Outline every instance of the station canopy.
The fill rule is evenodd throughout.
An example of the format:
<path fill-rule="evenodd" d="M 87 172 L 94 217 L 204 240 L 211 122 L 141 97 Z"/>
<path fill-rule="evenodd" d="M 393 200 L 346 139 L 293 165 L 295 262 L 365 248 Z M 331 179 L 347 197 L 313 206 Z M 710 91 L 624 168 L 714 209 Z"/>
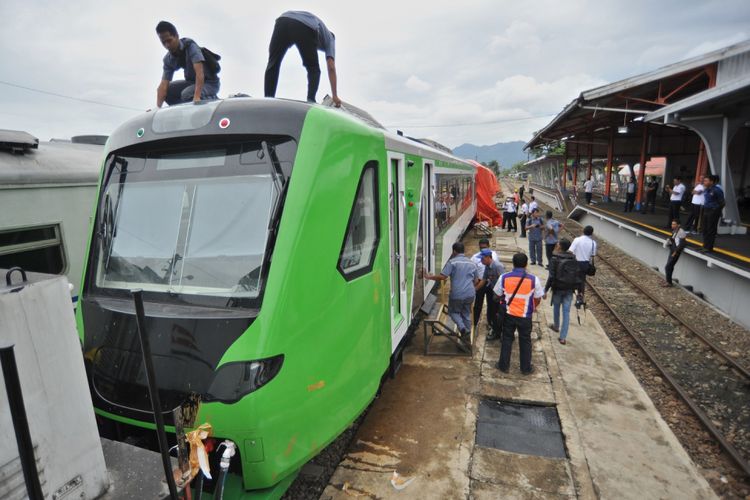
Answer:
<path fill-rule="evenodd" d="M 580 145 L 593 146 L 595 156 L 605 154 L 607 145 L 605 140 L 613 130 L 618 130 L 618 136 L 639 135 L 645 116 L 653 117 L 656 112 L 704 91 L 722 82 L 716 82 L 719 65 L 730 66 L 738 60 L 747 58 L 750 51 L 750 41 L 745 41 L 710 53 L 672 64 L 650 72 L 582 92 L 578 97 L 574 99 L 546 126 L 534 134 L 533 138 L 524 147 L 528 149 L 563 142 L 574 146 L 573 151 Z M 678 135 L 684 132 L 673 128 L 663 127 L 662 135 Z"/>

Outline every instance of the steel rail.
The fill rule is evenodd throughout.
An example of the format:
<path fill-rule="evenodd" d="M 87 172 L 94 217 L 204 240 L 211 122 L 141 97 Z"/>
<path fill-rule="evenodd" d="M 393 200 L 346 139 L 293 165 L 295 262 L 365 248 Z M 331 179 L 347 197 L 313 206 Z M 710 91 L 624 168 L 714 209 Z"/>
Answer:
<path fill-rule="evenodd" d="M 693 400 L 690 396 L 668 372 L 664 366 L 657 360 L 655 356 L 643 342 L 642 343 L 637 334 L 628 326 L 620 315 L 605 299 L 598 287 L 589 282 L 588 285 L 596 294 L 607 308 L 646 355 L 651 362 L 663 376 L 672 386 L 681 398 L 688 406 L 698 418 L 707 431 L 716 439 L 722 448 L 749 477 L 750 475 L 750 465 L 733 445 L 727 441 L 725 437 L 704 412 Z"/>
<path fill-rule="evenodd" d="M 725 437 L 705 413 L 690 396 L 668 372 L 666 368 L 657 360 L 655 356 L 632 329 L 627 325 L 622 317 L 607 301 L 598 287 L 587 280 L 588 285 L 636 343 L 655 367 L 670 384 L 699 420 L 704 427 L 717 441 L 722 448 L 749 477 L 750 475 L 750 465 L 739 452 Z M 697 336 L 729 362 L 741 373 L 749 378 L 748 371 L 740 366 L 721 349 L 694 329 L 646 290 L 614 266 L 605 258 L 599 255 L 600 260 L 604 261 L 606 265 L 614 270 L 628 282 L 663 309 L 689 331 Z M 567 234 L 574 235 L 570 230 L 566 229 Z M 511 188 L 511 184 L 505 183 Z"/>
<path fill-rule="evenodd" d="M 725 351 L 711 340 L 699 332 L 674 312 L 660 299 L 656 297 L 639 283 L 635 281 L 629 276 L 615 266 L 605 256 L 596 255 L 626 281 L 635 287 L 665 311 L 670 316 L 686 329 L 701 340 L 718 354 L 747 379 L 750 380 L 750 371 L 736 361 Z"/>

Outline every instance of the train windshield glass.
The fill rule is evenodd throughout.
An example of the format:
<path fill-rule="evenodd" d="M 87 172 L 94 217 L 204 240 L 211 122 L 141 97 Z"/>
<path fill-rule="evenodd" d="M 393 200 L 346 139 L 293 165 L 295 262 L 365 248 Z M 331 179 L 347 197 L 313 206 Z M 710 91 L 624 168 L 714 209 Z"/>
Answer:
<path fill-rule="evenodd" d="M 188 155 L 183 153 L 142 159 L 147 165 L 141 180 L 109 183 L 104 193 L 103 216 L 99 233 L 102 240 L 96 277 L 97 287 L 129 290 L 135 288 L 165 293 L 238 298 L 258 298 L 269 233 L 269 225 L 280 191 L 271 172 L 266 169 L 251 174 L 223 176 L 220 169 L 212 176 L 194 175 L 198 165 L 211 168 L 216 164 L 216 151 L 209 154 Z M 184 169 L 180 169 L 179 161 L 185 161 Z M 130 164 L 137 163 L 137 159 L 127 159 Z"/>

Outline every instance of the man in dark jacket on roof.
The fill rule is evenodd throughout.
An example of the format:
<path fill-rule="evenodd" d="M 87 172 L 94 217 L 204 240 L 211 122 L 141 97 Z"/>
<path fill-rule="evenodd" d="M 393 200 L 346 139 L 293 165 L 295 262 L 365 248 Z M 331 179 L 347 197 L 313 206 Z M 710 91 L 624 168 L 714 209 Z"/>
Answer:
<path fill-rule="evenodd" d="M 163 58 L 163 75 L 157 91 L 157 107 L 161 107 L 165 102 L 170 105 L 191 101 L 196 102 L 208 99 L 216 99 L 220 86 L 218 74 L 212 72 L 205 63 L 205 58 L 201 49 L 194 41 L 188 38 L 180 39 L 174 24 L 162 20 L 155 28 L 162 45 L 169 51 Z M 184 80 L 172 81 L 175 70 L 184 69 Z"/>
<path fill-rule="evenodd" d="M 286 11 L 276 21 L 269 48 L 269 57 L 265 74 L 265 81 L 264 88 L 266 97 L 275 97 L 277 88 L 281 63 L 287 51 L 292 45 L 296 46 L 301 56 L 303 64 L 307 71 L 308 84 L 307 89 L 307 102 L 315 102 L 321 74 L 318 58 L 317 51 L 323 51 L 325 55 L 333 102 L 337 108 L 342 104 L 337 92 L 337 77 L 335 63 L 335 36 L 318 17 L 308 12 L 302 11 Z"/>

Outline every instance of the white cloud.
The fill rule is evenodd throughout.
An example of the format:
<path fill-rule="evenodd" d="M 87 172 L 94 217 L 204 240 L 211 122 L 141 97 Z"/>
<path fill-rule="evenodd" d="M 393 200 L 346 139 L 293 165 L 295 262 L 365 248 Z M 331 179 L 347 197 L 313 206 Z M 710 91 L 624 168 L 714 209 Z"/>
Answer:
<path fill-rule="evenodd" d="M 412 74 L 405 82 L 405 86 L 409 89 L 418 92 L 426 92 L 431 90 L 432 86 L 427 82 Z"/>
<path fill-rule="evenodd" d="M 747 36 L 750 14 L 745 0 L 701 0 L 686 8 L 683 0 L 631 0 L 627 6 L 592 0 L 515 2 L 484 0 L 460 3 L 439 0 L 406 2 L 386 0 L 376 4 L 342 3 L 336 0 L 310 0 L 302 7 L 318 14 L 336 35 L 338 85 L 341 98 L 368 111 L 382 123 L 401 127 L 406 134 L 433 138 L 450 146 L 466 142 L 485 144 L 511 140 L 527 140 L 552 117 L 537 117 L 558 112 L 581 91 L 643 72 L 738 41 Z M 153 29 L 160 19 L 173 21 L 183 36 L 189 36 L 222 55 L 222 96 L 239 91 L 262 96 L 268 45 L 276 16 L 288 9 L 301 8 L 292 0 L 273 2 L 217 3 L 208 10 L 186 9 L 180 0 L 115 2 L 0 0 L 0 46 L 5 56 L 0 67 L 0 80 L 72 96 L 141 109 L 153 108 L 163 53 Z M 135 112 L 71 101 L 0 85 L 0 128 L 23 128 L 43 139 L 83 133 L 109 133 Z M 304 100 L 307 77 L 298 52 L 292 47 L 283 62 L 277 96 Z M 324 69 L 318 97 L 330 92 Z M 648 19 L 668 19 L 656 29 Z"/>

